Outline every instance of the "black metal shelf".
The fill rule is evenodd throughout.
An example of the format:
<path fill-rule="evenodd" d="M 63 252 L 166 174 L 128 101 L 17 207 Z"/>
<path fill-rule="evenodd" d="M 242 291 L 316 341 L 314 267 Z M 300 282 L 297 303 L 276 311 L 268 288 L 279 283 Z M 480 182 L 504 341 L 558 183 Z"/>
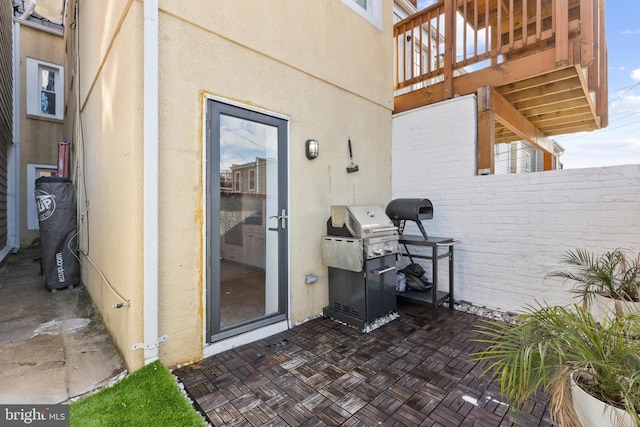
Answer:
<path fill-rule="evenodd" d="M 400 253 L 404 256 L 408 256 L 412 263 L 414 258 L 421 259 L 430 259 L 432 262 L 432 279 L 433 285 L 431 290 L 423 291 L 419 291 L 409 290 L 405 292 L 398 292 L 396 297 L 406 300 L 422 304 L 431 305 L 434 322 L 438 320 L 438 306 L 448 300 L 450 309 L 453 310 L 454 294 L 454 276 L 453 272 L 454 246 L 458 241 L 452 238 L 434 237 L 429 237 L 418 235 L 409 235 L 401 234 L 399 237 L 399 242 L 405 250 Z M 449 262 L 449 287 L 448 292 L 438 290 L 438 263 L 441 258 L 448 258 Z M 417 246 L 431 248 L 431 254 L 422 254 L 409 251 L 409 246 Z M 439 248 L 447 248 L 448 250 L 441 253 Z"/>
<path fill-rule="evenodd" d="M 424 304 L 433 305 L 433 295 L 431 290 L 421 291 L 412 290 L 408 290 L 404 292 L 397 292 L 397 297 L 403 299 L 414 302 L 418 302 Z M 449 298 L 449 292 L 441 291 L 437 291 L 436 304 L 440 305 Z"/>

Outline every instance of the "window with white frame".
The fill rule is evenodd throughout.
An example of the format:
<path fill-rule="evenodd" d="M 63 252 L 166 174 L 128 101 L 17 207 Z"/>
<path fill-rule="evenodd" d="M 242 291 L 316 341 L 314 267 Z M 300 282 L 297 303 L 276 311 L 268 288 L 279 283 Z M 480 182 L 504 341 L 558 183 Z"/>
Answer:
<path fill-rule="evenodd" d="M 346 5 L 373 24 L 379 29 L 382 29 L 382 0 L 340 0 Z"/>
<path fill-rule="evenodd" d="M 234 172 L 234 178 L 233 187 L 235 192 L 240 192 L 241 190 L 241 174 L 239 171 L 235 171 L 237 172 Z"/>
<path fill-rule="evenodd" d="M 63 119 L 64 97 L 64 70 L 62 66 L 30 58 L 27 58 L 26 62 L 27 104 L 27 115 L 46 117 L 61 120 Z"/>
<path fill-rule="evenodd" d="M 35 200 L 35 182 L 37 178 L 55 176 L 57 175 L 57 165 L 35 164 L 27 164 L 27 192 L 26 196 L 27 202 L 27 228 L 30 230 L 34 230 L 39 229 L 38 217 Z"/>
<path fill-rule="evenodd" d="M 532 170 L 532 158 L 531 153 L 527 152 L 525 152 L 524 155 L 524 170 L 527 172 L 531 172 Z"/>
<path fill-rule="evenodd" d="M 256 190 L 255 181 L 256 172 L 255 169 L 250 169 L 248 172 L 248 191 L 254 191 Z"/>

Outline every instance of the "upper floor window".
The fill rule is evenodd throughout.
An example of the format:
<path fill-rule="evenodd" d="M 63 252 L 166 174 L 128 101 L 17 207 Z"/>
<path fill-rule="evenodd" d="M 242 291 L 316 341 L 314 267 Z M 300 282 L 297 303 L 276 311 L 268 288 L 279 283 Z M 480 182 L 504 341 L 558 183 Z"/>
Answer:
<path fill-rule="evenodd" d="M 346 5 L 366 19 L 381 30 L 382 28 L 382 0 L 340 0 Z"/>
<path fill-rule="evenodd" d="M 64 93 L 63 89 L 64 75 L 64 71 L 62 66 L 30 58 L 27 58 L 26 62 L 27 108 L 27 114 L 37 116 L 46 117 L 63 120 Z"/>

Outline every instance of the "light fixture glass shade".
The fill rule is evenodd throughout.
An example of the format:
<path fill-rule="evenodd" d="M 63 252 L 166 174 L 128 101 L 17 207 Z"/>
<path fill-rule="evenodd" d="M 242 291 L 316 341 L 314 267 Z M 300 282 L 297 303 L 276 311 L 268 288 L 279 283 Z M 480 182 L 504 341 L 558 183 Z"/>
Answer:
<path fill-rule="evenodd" d="M 305 144 L 307 158 L 311 160 L 317 158 L 319 153 L 319 144 L 317 140 L 308 139 Z"/>

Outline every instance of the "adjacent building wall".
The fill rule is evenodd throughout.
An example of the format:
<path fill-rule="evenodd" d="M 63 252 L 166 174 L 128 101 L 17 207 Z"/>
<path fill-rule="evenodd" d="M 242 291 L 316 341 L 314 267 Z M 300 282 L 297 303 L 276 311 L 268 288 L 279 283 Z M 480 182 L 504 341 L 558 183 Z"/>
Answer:
<path fill-rule="evenodd" d="M 13 141 L 13 77 L 12 60 L 13 56 L 12 21 L 12 9 L 10 3 L 5 1 L 0 3 L 0 265 L 9 253 L 8 240 L 8 154 Z"/>
<path fill-rule="evenodd" d="M 82 278 L 112 337 L 130 369 L 140 367 L 144 359 L 142 350 L 133 351 L 134 344 L 143 342 L 143 246 L 142 241 L 143 127 L 142 80 L 143 18 L 143 3 L 136 1 L 119 1 L 99 2 L 89 1 L 69 2 L 67 9 L 67 29 L 65 35 L 67 58 L 67 85 L 71 91 L 67 97 L 67 113 L 65 117 L 66 134 L 72 143 L 76 165 L 73 172 L 77 189 L 80 256 L 82 263 Z"/>
<path fill-rule="evenodd" d="M 503 310 L 517 311 L 537 300 L 552 303 L 566 303 L 571 301 L 570 287 L 555 279 L 544 279 L 550 271 L 563 267 L 559 261 L 565 250 L 580 248 L 599 253 L 619 247 L 632 249 L 636 254 L 640 251 L 640 165 L 550 171 L 537 173 L 481 176 L 476 176 L 476 105 L 474 96 L 467 96 L 394 116 L 393 121 L 392 183 L 393 197 L 422 197 L 430 199 L 434 205 L 434 220 L 425 222 L 427 232 L 436 236 L 453 237 L 460 240 L 455 250 L 456 299 Z"/>
<path fill-rule="evenodd" d="M 27 201 L 34 198 L 34 194 L 29 194 L 27 182 L 27 164 L 36 164 L 57 166 L 57 150 L 58 142 L 64 139 L 62 120 L 57 120 L 35 116 L 27 115 L 27 70 L 26 59 L 30 58 L 54 64 L 63 66 L 65 61 L 64 44 L 62 34 L 56 34 L 26 25 L 20 25 L 20 72 L 21 76 L 20 99 L 20 178 L 21 185 L 20 210 L 20 245 L 25 248 L 32 244 L 39 235 L 39 229 L 29 228 L 27 218 Z"/>
<path fill-rule="evenodd" d="M 202 182 L 204 133 L 202 126 L 206 96 L 217 96 L 289 117 L 289 159 L 290 311 L 292 324 L 320 314 L 328 299 L 327 272 L 321 261 L 320 245 L 332 204 L 385 204 L 390 198 L 392 79 L 392 2 L 382 2 L 383 27 L 381 31 L 338 0 L 308 0 L 231 2 L 219 0 L 203 2 L 161 1 L 159 15 L 159 150 L 160 334 L 169 336 L 160 346 L 160 358 L 167 366 L 200 359 L 205 341 L 205 200 L 208 187 Z M 70 131 L 76 152 L 80 231 L 84 280 L 126 362 L 132 370 L 142 365 L 142 351 L 132 351 L 133 344 L 143 341 L 142 332 L 142 184 L 144 177 L 142 161 L 142 48 L 142 3 L 137 1 L 83 2 L 70 2 L 67 12 L 71 30 L 67 35 L 69 78 L 74 80 L 72 110 L 80 111 Z M 320 141 L 320 155 L 315 161 L 306 160 L 304 144 L 309 137 Z M 351 138 L 359 173 L 348 174 L 347 138 Z M 118 310 L 111 307 L 121 301 L 107 283 L 131 304 Z M 319 275 L 318 283 L 306 285 L 303 278 L 310 273 Z"/>

